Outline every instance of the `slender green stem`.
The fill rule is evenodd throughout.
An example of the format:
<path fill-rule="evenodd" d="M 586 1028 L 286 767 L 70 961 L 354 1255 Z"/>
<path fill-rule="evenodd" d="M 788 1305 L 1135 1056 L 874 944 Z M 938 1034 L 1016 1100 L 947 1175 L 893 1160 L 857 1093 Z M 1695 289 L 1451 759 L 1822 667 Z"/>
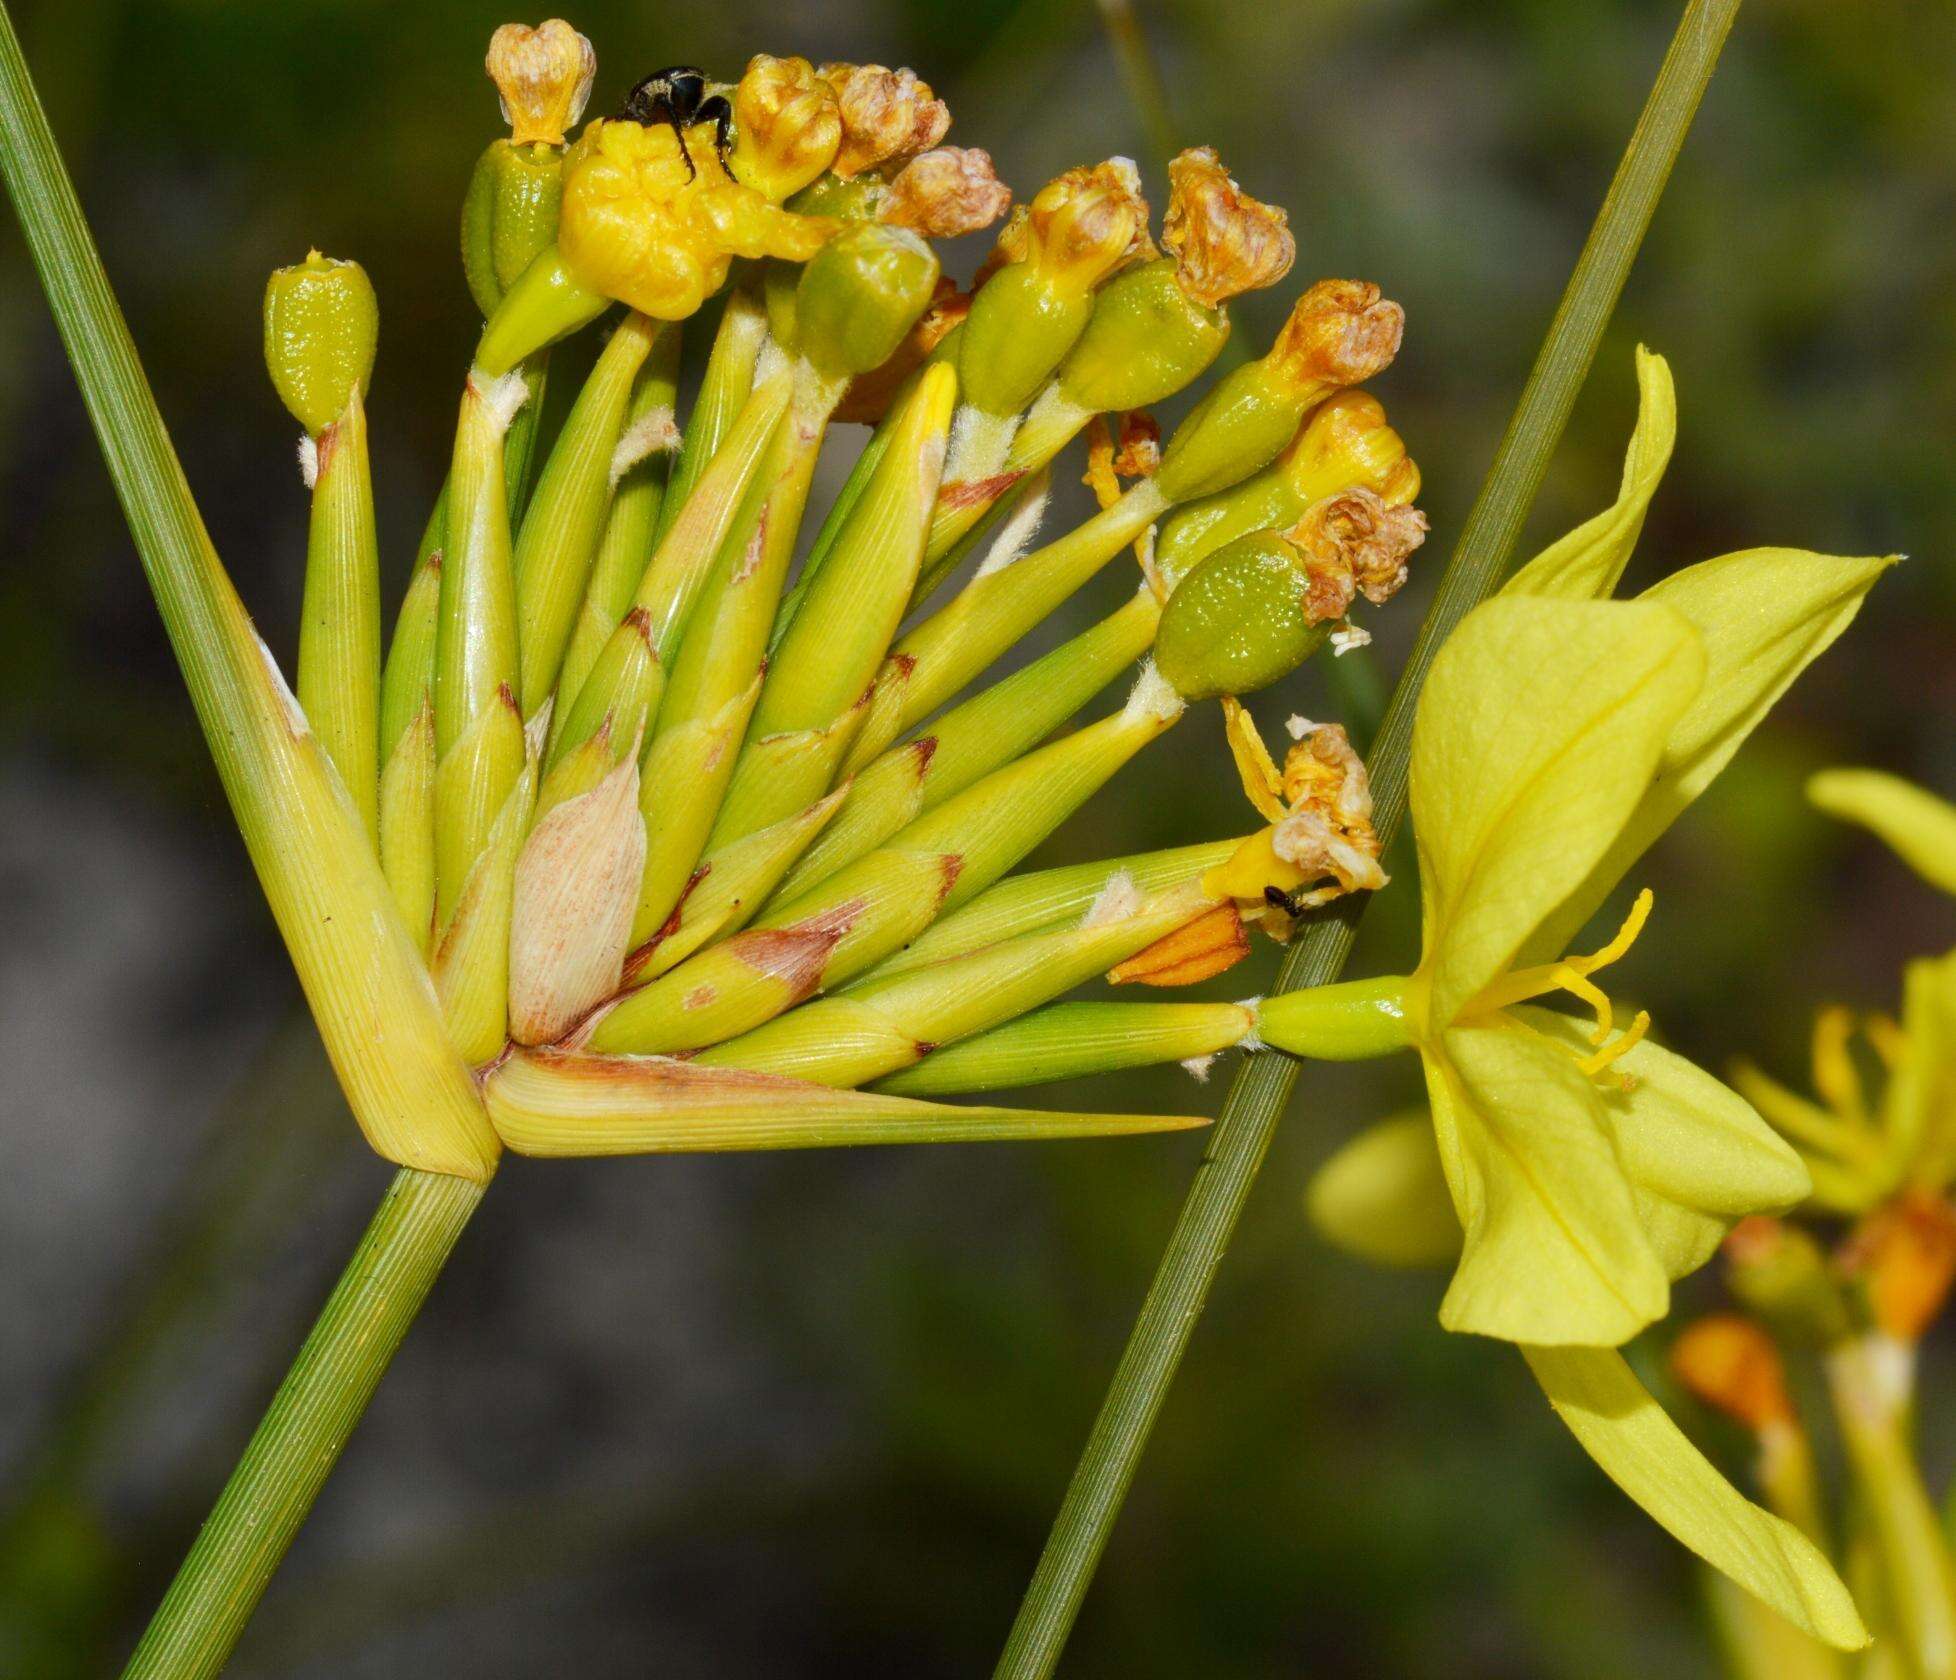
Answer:
<path fill-rule="evenodd" d="M 1163 168 L 1181 149 L 1179 131 L 1161 70 L 1130 0 L 1096 0 L 1100 17 L 1116 58 L 1125 93 L 1142 125 L 1156 164 Z"/>
<path fill-rule="evenodd" d="M 267 1411 L 123 1674 L 125 1680 L 201 1680 L 219 1673 L 480 1198 L 486 1186 L 448 1175 L 403 1169 L 397 1174 L 359 1245 Z"/>
<path fill-rule="evenodd" d="M 1377 828 L 1388 843 L 1406 813 L 1411 729 L 1421 683 L 1441 644 L 1463 616 L 1497 587 L 1736 13 L 1738 0 L 1690 0 L 1643 111 L 1387 710 L 1371 762 Z M 1279 1054 L 1252 1055 L 1237 1074 L 994 1673 L 999 1680 L 1051 1675 L 1295 1082 L 1299 1064 Z M 1304 932 L 1286 957 L 1276 990 L 1326 984 L 1338 978 L 1350 952 L 1362 905 L 1350 902 Z"/>

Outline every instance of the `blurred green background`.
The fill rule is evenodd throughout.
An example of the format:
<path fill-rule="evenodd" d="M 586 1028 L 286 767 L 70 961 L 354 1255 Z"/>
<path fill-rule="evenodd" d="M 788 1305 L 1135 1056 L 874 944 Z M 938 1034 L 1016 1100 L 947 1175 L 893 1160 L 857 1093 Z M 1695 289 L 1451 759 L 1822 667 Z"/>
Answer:
<path fill-rule="evenodd" d="M 508 1166 L 238 1654 L 239 1676 L 984 1674 L 1200 1149 L 1196 1135 L 1126 1144 Z M 0 1671 L 54 1677 L 109 1669 L 154 1601 L 386 1175 L 359 1147 L 313 1049 L 11 223 L 0 227 L 0 755 L 5 933 L 0 954 Z M 1948 6 L 1757 0 L 1746 8 L 1538 508 L 1532 535 L 1552 535 L 1612 496 L 1634 403 L 1630 347 L 1641 339 L 1672 358 L 1682 404 L 1678 453 L 1643 540 L 1639 576 L 1752 543 L 1914 556 L 1648 866 L 1660 910 L 1619 982 L 1674 1042 L 1714 1067 L 1744 1052 L 1797 1077 L 1816 1002 L 1887 1006 L 1903 958 L 1956 941 L 1950 907 L 1801 804 L 1803 775 L 1833 761 L 1875 762 L 1956 794 L 1956 240 L 1956 21 Z M 1690 1565 L 1587 1465 L 1508 1350 L 1439 1332 L 1437 1278 L 1374 1274 L 1323 1249 L 1300 1216 L 1307 1174 L 1349 1132 L 1412 1094 L 1408 1066 L 1308 1073 L 1084 1614 L 1066 1669 L 1077 1676 L 1693 1676 L 1711 1673 Z M 484 0 L 26 0 L 17 18 L 213 534 L 276 651 L 291 654 L 305 522 L 290 433 L 258 360 L 258 298 L 266 270 L 315 244 L 368 265 L 384 309 L 372 427 L 395 589 L 439 475 L 474 322 L 453 249 L 459 191 L 497 116 L 480 53 L 502 10 Z M 1136 0 L 1180 138 L 1215 143 L 1250 190 L 1292 209 L 1298 273 L 1373 277 L 1409 310 L 1405 353 L 1376 388 L 1425 469 L 1433 536 L 1402 599 L 1372 620 L 1390 673 L 1463 517 L 1661 52 L 1677 8 L 1644 0 Z M 754 50 L 913 64 L 1022 193 L 1065 165 L 1124 150 L 1163 180 L 1090 0 L 735 0 L 658 6 L 590 0 L 572 15 L 600 51 L 597 110 L 652 67 L 689 60 L 731 76 Z M 1088 857 L 1234 832 L 1245 820 L 1212 714 L 1145 756 L 1035 861 Z M 1410 961 L 1416 908 L 1406 864 L 1367 920 L 1358 972 Z M 1090 1106 L 1214 1107 L 1179 1071 L 1051 1093 Z M 1309 668 L 1258 711 L 1329 713 Z M 1241 311 L 1252 343 L 1279 320 L 1290 286 Z M 1267 984 L 1268 949 L 1224 993 Z M 1081 617 L 1131 586 L 1112 569 Z"/>

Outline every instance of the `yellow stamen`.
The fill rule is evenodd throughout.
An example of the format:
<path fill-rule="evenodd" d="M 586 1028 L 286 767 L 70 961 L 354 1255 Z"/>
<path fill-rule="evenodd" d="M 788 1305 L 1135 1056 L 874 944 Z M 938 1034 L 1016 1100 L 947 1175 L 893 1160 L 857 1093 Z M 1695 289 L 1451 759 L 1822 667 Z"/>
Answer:
<path fill-rule="evenodd" d="M 1849 1046 L 1855 1025 L 1853 1013 L 1844 1006 L 1834 1005 L 1820 1011 L 1815 1020 L 1812 1043 L 1812 1067 L 1814 1087 L 1829 1108 L 1853 1124 L 1865 1126 L 1869 1120 L 1862 1083 Z"/>
<path fill-rule="evenodd" d="M 1588 1038 L 1596 1053 L 1577 1060 L 1584 1074 L 1594 1077 L 1643 1039 L 1650 1025 L 1649 1014 L 1640 1011 L 1624 1032 L 1613 1040 L 1614 1010 L 1607 993 L 1588 978 L 1591 974 L 1620 960 L 1632 948 L 1648 920 L 1655 899 L 1648 887 L 1637 895 L 1615 937 L 1591 954 L 1566 956 L 1557 962 L 1516 969 L 1496 979 L 1475 996 L 1462 1013 L 1462 1019 L 1490 1014 L 1556 991 L 1567 992 L 1589 1006 L 1597 1021 Z"/>
<path fill-rule="evenodd" d="M 1579 1059 L 1578 1066 L 1586 1076 L 1595 1077 L 1616 1060 L 1643 1040 L 1651 1024 L 1651 1019 L 1647 1011 L 1639 1010 L 1628 1028 L 1614 1040 L 1587 1057 Z"/>

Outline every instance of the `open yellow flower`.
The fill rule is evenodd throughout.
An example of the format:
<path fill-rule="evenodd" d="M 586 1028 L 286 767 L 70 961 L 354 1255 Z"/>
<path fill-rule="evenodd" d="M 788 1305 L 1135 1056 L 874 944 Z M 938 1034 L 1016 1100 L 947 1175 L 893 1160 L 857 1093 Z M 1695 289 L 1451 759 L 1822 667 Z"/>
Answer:
<path fill-rule="evenodd" d="M 1415 726 L 1411 790 L 1423 904 L 1423 957 L 1412 977 L 1357 982 L 1265 1001 L 1259 1030 L 1268 1042 L 1304 1054 L 1363 1056 L 1409 1045 L 1422 1056 L 1433 1114 L 1433 1153 L 1398 1120 L 1388 1152 L 1367 1135 L 1328 1168 L 1311 1205 L 1322 1230 L 1349 1231 L 1354 1194 L 1370 1219 L 1418 1218 L 1422 1231 L 1366 1245 L 1372 1253 L 1450 1254 L 1435 1210 L 1450 1205 L 1460 1227 L 1457 1265 L 1440 1313 L 1447 1327 L 1516 1340 L 1559 1414 L 1606 1472 L 1678 1539 L 1818 1638 L 1848 1649 L 1867 1642 L 1852 1602 L 1824 1558 L 1797 1529 L 1744 1500 L 1688 1442 L 1614 1349 L 1667 1310 L 1670 1281 L 1701 1266 L 1737 1217 L 1798 1201 L 1810 1184 L 1804 1164 L 1735 1091 L 1648 1039 L 1642 1015 L 1623 1026 L 1593 976 L 1628 950 L 1651 906 L 1641 894 L 1615 937 L 1587 956 L 1564 955 L 1644 851 L 1706 787 L 1789 684 L 1843 630 L 1890 559 L 1847 559 L 1772 548 L 1727 555 L 1670 575 L 1634 601 L 1611 601 L 1672 448 L 1676 409 L 1662 358 L 1639 351 L 1640 414 L 1617 503 L 1545 550 L 1451 636 L 1428 676 Z M 1593 1022 L 1535 1005 L 1559 990 L 1581 1001 Z"/>

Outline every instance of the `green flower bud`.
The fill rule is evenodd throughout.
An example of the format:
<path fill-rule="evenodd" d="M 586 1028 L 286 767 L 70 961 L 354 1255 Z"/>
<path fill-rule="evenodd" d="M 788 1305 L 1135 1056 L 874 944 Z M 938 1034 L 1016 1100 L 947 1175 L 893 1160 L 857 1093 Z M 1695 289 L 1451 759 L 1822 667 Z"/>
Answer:
<path fill-rule="evenodd" d="M 1728 1265 L 1727 1280 L 1734 1296 L 1778 1333 L 1798 1345 L 1828 1347 L 1848 1337 L 1852 1328 L 1844 1295 L 1823 1249 L 1813 1236 L 1801 1228 L 1776 1219 L 1755 1216 L 1741 1221 L 1729 1234 L 1724 1245 Z"/>
<path fill-rule="evenodd" d="M 1302 551 L 1280 533 L 1260 531 L 1228 543 L 1191 570 L 1176 589 L 1164 611 L 1156 643 L 1157 669 L 1188 700 L 1254 692 L 1286 676 L 1323 644 L 1329 623 L 1312 619 L 1306 604 L 1307 582 Z"/>
<path fill-rule="evenodd" d="M 845 180 L 829 172 L 786 200 L 788 208 L 800 214 L 863 222 L 875 220 L 887 192 L 887 184 L 875 175 L 860 176 Z"/>
<path fill-rule="evenodd" d="M 989 414 L 1010 415 L 1026 407 L 1063 356 L 1075 344 L 1095 313 L 1094 294 L 1088 289 L 1058 285 L 1029 263 L 1012 263 L 994 273 L 978 291 L 965 321 L 959 361 L 960 389 L 964 401 Z"/>
<path fill-rule="evenodd" d="M 488 145 L 476 163 L 464 201 L 461 230 L 463 268 L 473 299 L 486 320 L 514 281 L 555 240 L 562 193 L 563 149 L 549 144 L 518 144 L 505 138 Z"/>
<path fill-rule="evenodd" d="M 927 242 L 907 230 L 863 223 L 835 236 L 806 264 L 796 291 L 797 332 L 800 352 L 825 373 L 838 377 L 865 373 L 887 361 L 929 304 L 938 280 L 940 264 Z"/>
<path fill-rule="evenodd" d="M 267 284 L 264 302 L 264 350 L 268 370 L 282 402 L 310 435 L 316 436 L 339 417 L 356 389 L 364 390 L 369 382 L 377 340 L 378 307 L 370 280 L 359 263 L 326 258 L 314 249 L 303 263 L 275 270 Z"/>
<path fill-rule="evenodd" d="M 1178 282 L 1176 261 L 1164 258 L 1121 273 L 1099 290 L 1088 326 L 1058 371 L 1059 386 L 1067 401 L 1089 411 L 1114 412 L 1152 405 L 1184 388 L 1216 359 L 1231 330 L 1226 312 L 1194 302 Z"/>
<path fill-rule="evenodd" d="M 532 354 L 589 324 L 611 306 L 611 297 L 585 284 L 564 261 L 557 246 L 547 246 L 511 285 L 488 318 L 473 362 L 476 370 L 492 378 L 506 374 Z"/>
<path fill-rule="evenodd" d="M 1233 486 L 1274 459 L 1295 434 L 1299 418 L 1298 406 L 1273 380 L 1266 362 L 1256 361 L 1232 369 L 1207 393 L 1169 441 L 1158 476 L 1161 490 L 1172 502 L 1183 502 Z"/>

